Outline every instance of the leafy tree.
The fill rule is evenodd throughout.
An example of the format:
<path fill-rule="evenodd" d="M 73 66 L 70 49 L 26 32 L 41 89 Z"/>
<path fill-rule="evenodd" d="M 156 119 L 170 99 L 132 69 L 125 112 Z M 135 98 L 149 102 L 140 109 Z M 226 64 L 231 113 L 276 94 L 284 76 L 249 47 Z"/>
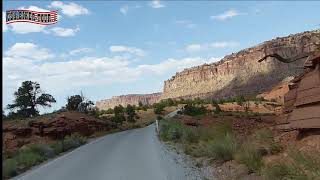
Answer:
<path fill-rule="evenodd" d="M 213 99 L 211 102 L 211 104 L 215 107 L 215 111 L 213 111 L 217 114 L 218 114 L 222 111 L 216 100 Z"/>
<path fill-rule="evenodd" d="M 93 108 L 92 106 L 95 104 L 93 102 L 87 99 L 81 94 L 82 95 L 74 95 L 67 98 L 67 100 L 66 109 L 69 110 L 84 112 L 87 112 L 94 109 Z"/>
<path fill-rule="evenodd" d="M 112 121 L 113 121 L 118 124 L 121 124 L 125 121 L 127 120 L 125 119 L 124 115 L 116 115 L 118 116 L 114 116 L 112 119 Z"/>
<path fill-rule="evenodd" d="M 12 104 L 8 104 L 7 109 L 9 109 L 14 112 L 11 113 L 18 115 L 22 117 L 30 117 L 39 115 L 39 111 L 37 110 L 37 106 L 47 107 L 51 107 L 51 103 L 55 103 L 56 101 L 53 97 L 52 95 L 44 93 L 43 94 L 39 83 L 30 81 L 23 81 L 22 84 L 14 94 L 15 98 L 14 103 Z M 15 113 L 14 110 L 18 110 Z"/>
<path fill-rule="evenodd" d="M 114 112 L 115 116 L 119 115 L 123 115 L 125 110 L 124 111 L 124 107 L 121 105 L 116 106 L 114 108 Z"/>
<path fill-rule="evenodd" d="M 69 110 L 77 111 L 79 106 L 83 101 L 84 100 L 82 96 L 80 95 L 72 95 L 74 96 L 67 97 L 67 100 L 66 109 Z"/>
<path fill-rule="evenodd" d="M 161 114 L 163 111 L 165 106 L 163 106 L 165 105 L 161 103 L 158 103 L 154 104 L 154 113 L 157 114 Z"/>
<path fill-rule="evenodd" d="M 126 112 L 128 116 L 128 122 L 135 122 L 135 119 L 134 119 L 136 115 L 134 107 L 129 104 L 128 104 L 126 108 Z"/>
<path fill-rule="evenodd" d="M 235 98 L 238 105 L 242 106 L 245 101 L 246 101 L 244 97 L 245 96 L 238 96 Z"/>
<path fill-rule="evenodd" d="M 114 111 L 115 116 L 113 117 L 113 121 L 117 123 L 117 124 L 121 124 L 126 120 L 124 115 L 125 109 L 122 105 L 117 105 L 119 106 L 115 106 L 113 111 Z"/>
<path fill-rule="evenodd" d="M 138 104 L 140 106 L 138 107 L 143 107 L 143 104 L 140 100 Z"/>
<path fill-rule="evenodd" d="M 107 108 L 106 114 L 113 114 L 114 112 L 115 111 L 111 108 L 109 108 L 108 110 Z"/>

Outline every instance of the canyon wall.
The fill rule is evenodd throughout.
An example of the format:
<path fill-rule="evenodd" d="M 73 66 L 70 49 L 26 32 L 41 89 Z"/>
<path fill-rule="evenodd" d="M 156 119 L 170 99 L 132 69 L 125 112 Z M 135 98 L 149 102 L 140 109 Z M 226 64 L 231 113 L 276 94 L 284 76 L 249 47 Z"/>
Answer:
<path fill-rule="evenodd" d="M 155 93 L 151 94 L 133 94 L 117 96 L 113 96 L 111 99 L 109 99 L 98 101 L 96 103 L 97 108 L 101 110 L 106 110 L 110 108 L 112 108 L 120 104 L 121 105 L 125 107 L 126 106 L 129 104 L 138 106 L 140 101 L 143 105 L 149 105 L 155 103 L 159 101 L 161 96 L 161 93 Z"/>
<path fill-rule="evenodd" d="M 296 75 L 302 72 L 305 59 L 290 63 L 283 63 L 272 58 L 269 58 L 259 63 L 258 60 L 267 54 L 272 53 L 277 53 L 285 57 L 292 57 L 307 52 L 313 51 L 320 46 L 320 30 L 309 31 L 267 41 L 251 48 L 245 49 L 227 56 L 218 62 L 199 66 L 183 70 L 184 71 L 178 73 L 170 79 L 164 82 L 163 93 L 161 99 L 174 98 L 190 98 L 201 97 L 199 98 L 210 97 L 218 98 L 239 95 L 249 96 L 258 94 L 267 91 L 287 77 Z"/>

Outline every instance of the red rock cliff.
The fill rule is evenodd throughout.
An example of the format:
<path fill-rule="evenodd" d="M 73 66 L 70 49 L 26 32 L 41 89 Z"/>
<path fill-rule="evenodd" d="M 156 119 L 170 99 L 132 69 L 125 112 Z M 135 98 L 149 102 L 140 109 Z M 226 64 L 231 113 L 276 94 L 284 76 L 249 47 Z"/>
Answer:
<path fill-rule="evenodd" d="M 110 99 L 103 100 L 96 102 L 96 104 L 97 108 L 107 110 L 105 109 L 112 108 L 118 105 L 127 106 L 128 104 L 133 105 L 138 105 L 140 101 L 141 103 L 145 105 L 147 104 L 148 105 L 158 102 L 160 98 L 161 94 L 162 93 L 155 93 L 151 94 L 133 94 L 117 96 L 114 96 Z"/>
<path fill-rule="evenodd" d="M 164 86 L 163 90 L 162 99 L 171 98 L 180 98 L 178 97 L 189 98 L 210 96 L 217 97 L 224 97 L 238 95 L 256 95 L 270 89 L 287 77 L 297 75 L 303 71 L 303 67 L 304 59 L 288 64 L 280 62 L 271 58 L 260 63 L 257 61 L 267 53 L 274 52 L 286 57 L 289 57 L 297 55 L 301 53 L 313 51 L 320 43 L 320 30 L 316 31 L 310 31 L 271 40 L 250 48 L 226 56 L 218 62 L 199 66 L 183 70 L 184 71 L 178 73 L 170 79 L 164 82 Z"/>

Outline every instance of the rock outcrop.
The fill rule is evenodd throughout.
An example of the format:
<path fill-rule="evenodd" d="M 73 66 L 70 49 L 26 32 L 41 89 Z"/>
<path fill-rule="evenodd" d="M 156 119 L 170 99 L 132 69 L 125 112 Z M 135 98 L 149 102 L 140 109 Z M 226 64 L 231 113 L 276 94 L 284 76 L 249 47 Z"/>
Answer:
<path fill-rule="evenodd" d="M 218 98 L 239 95 L 249 96 L 258 94 L 269 90 L 280 82 L 285 78 L 289 76 L 294 76 L 303 72 L 303 67 L 304 59 L 287 64 L 270 58 L 267 60 L 259 63 L 258 60 L 265 56 L 267 54 L 276 53 L 284 57 L 290 57 L 309 52 L 314 51 L 316 47 L 320 42 L 320 30 L 310 31 L 271 40 L 258 45 L 251 48 L 245 49 L 239 52 L 228 55 L 218 62 L 199 66 L 183 70 L 184 71 L 178 73 L 170 79 L 164 82 L 164 87 L 161 99 L 174 98 L 180 98 L 213 97 Z"/>
<path fill-rule="evenodd" d="M 154 93 L 152 94 L 133 94 L 117 96 L 114 96 L 110 99 L 109 99 L 98 101 L 96 103 L 97 108 L 101 110 L 106 110 L 110 108 L 112 108 L 118 105 L 127 106 L 128 104 L 133 105 L 139 105 L 139 101 L 140 102 L 144 105 L 150 105 L 159 101 L 161 96 L 161 93 Z"/>

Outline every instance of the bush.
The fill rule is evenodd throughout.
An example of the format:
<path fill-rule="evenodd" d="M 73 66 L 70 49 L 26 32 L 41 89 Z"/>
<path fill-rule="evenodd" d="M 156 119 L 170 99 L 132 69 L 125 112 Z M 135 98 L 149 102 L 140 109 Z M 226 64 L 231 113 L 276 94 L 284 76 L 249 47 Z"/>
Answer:
<path fill-rule="evenodd" d="M 56 155 L 57 155 L 63 152 L 63 148 L 62 141 L 57 141 L 59 142 L 56 142 L 50 145 L 50 146 L 53 150 Z"/>
<path fill-rule="evenodd" d="M 163 140 L 168 141 L 178 141 L 182 137 L 182 133 L 183 129 L 182 124 L 174 120 L 167 120 L 165 121 L 161 121 L 160 126 L 160 136 Z"/>
<path fill-rule="evenodd" d="M 70 136 L 66 136 L 64 140 L 63 141 L 63 151 L 67 151 L 67 150 L 76 148 L 77 147 L 81 146 L 81 145 L 86 143 L 86 138 L 81 136 L 78 134 L 73 134 Z"/>
<path fill-rule="evenodd" d="M 192 128 L 187 127 L 183 130 L 182 135 L 182 140 L 185 142 L 190 143 L 194 143 L 198 142 L 199 138 L 198 134 L 197 134 L 196 130 L 195 130 Z"/>
<path fill-rule="evenodd" d="M 14 176 L 18 174 L 17 167 L 17 163 L 15 159 L 7 159 L 3 161 L 3 176 L 4 178 L 8 178 Z"/>
<path fill-rule="evenodd" d="M 20 150 L 16 156 L 14 158 L 20 166 L 22 166 L 23 169 L 26 168 L 33 166 L 47 159 L 41 155 L 34 152 L 29 149 L 24 149 L 26 150 Z"/>
<path fill-rule="evenodd" d="M 54 151 L 49 145 L 43 144 L 34 144 L 29 147 L 31 151 L 35 153 L 41 155 L 39 156 L 46 158 L 44 159 L 48 159 L 51 158 L 55 156 L 55 152 Z"/>
<path fill-rule="evenodd" d="M 252 144 L 246 143 L 242 145 L 240 149 L 235 155 L 235 159 L 239 162 L 245 164 L 248 168 L 250 172 L 255 172 L 259 170 L 260 170 L 263 165 L 262 159 L 262 155 Z"/>
<path fill-rule="evenodd" d="M 207 109 L 203 106 L 198 107 L 191 104 L 186 104 L 188 105 L 185 105 L 182 111 L 182 113 L 188 115 L 193 116 L 202 115 L 206 113 L 207 113 Z"/>
<path fill-rule="evenodd" d="M 309 179 L 304 174 L 299 171 L 294 167 L 287 164 L 288 163 L 281 162 L 279 163 L 273 163 L 266 166 L 262 169 L 262 174 L 264 179 L 268 180 L 281 179 Z"/>
<path fill-rule="evenodd" d="M 233 158 L 233 154 L 235 153 L 237 146 L 235 139 L 233 135 L 229 133 L 228 133 L 223 136 L 224 137 L 216 138 L 208 143 L 208 156 L 213 158 L 217 160 L 221 160 L 225 161 L 232 160 Z"/>

